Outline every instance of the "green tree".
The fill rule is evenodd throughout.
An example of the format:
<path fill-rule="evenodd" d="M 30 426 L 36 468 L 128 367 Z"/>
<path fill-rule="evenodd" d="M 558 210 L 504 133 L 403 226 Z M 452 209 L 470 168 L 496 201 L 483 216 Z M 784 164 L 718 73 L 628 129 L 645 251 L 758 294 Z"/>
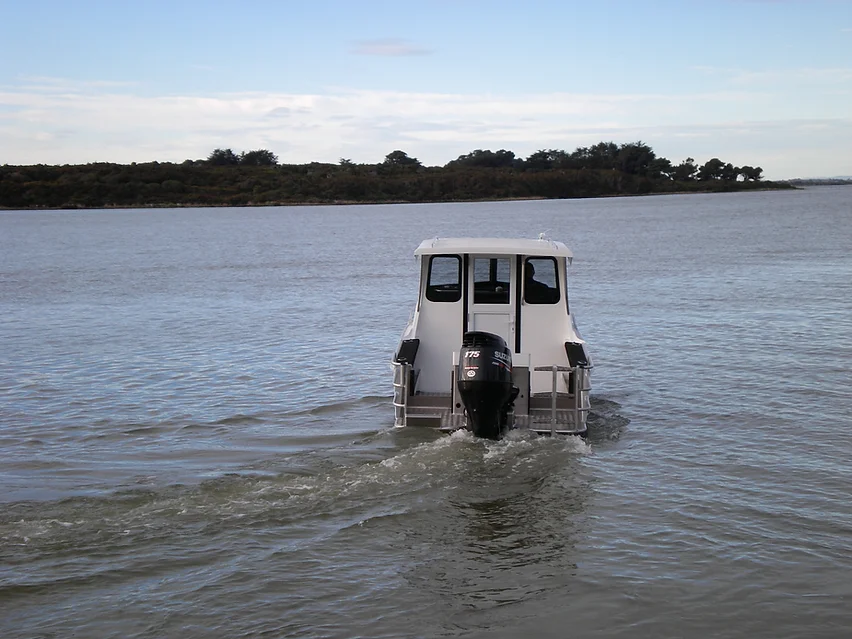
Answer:
<path fill-rule="evenodd" d="M 502 149 L 496 152 L 489 150 L 484 150 L 478 149 L 468 154 L 460 156 L 446 165 L 446 168 L 464 167 L 511 168 L 515 163 L 516 158 L 514 152 L 509 151 Z"/>
<path fill-rule="evenodd" d="M 570 157 L 565 151 L 553 149 L 545 150 L 542 149 L 532 154 L 526 159 L 524 164 L 525 168 L 533 170 L 547 170 L 557 168 L 564 168 Z"/>
<path fill-rule="evenodd" d="M 689 181 L 693 180 L 698 172 L 698 168 L 693 158 L 689 157 L 678 165 L 674 166 L 671 174 L 673 179 L 676 181 Z"/>
<path fill-rule="evenodd" d="M 265 149 L 261 149 L 242 153 L 240 157 L 240 164 L 248 166 L 276 166 L 278 163 L 278 159 L 276 155 L 270 151 Z"/>
<path fill-rule="evenodd" d="M 216 166 L 237 165 L 240 163 L 240 157 L 235 154 L 231 149 L 221 149 L 217 148 L 208 156 L 207 161 L 208 164 Z"/>
<path fill-rule="evenodd" d="M 422 166 L 421 162 L 415 158 L 408 156 L 408 154 L 400 150 L 395 150 L 386 156 L 383 164 L 396 167 L 417 167 Z"/>
<path fill-rule="evenodd" d="M 763 171 L 761 167 L 752 167 L 747 165 L 739 168 L 739 174 L 743 177 L 744 181 L 760 181 L 762 178 L 762 171 Z"/>
<path fill-rule="evenodd" d="M 616 169 L 620 148 L 613 142 L 602 142 L 590 147 L 579 147 L 571 156 L 572 162 L 576 168 L 595 169 Z"/>
<path fill-rule="evenodd" d="M 736 181 L 736 180 L 741 170 L 737 167 L 734 167 L 731 163 L 727 163 L 722 169 L 720 175 L 720 179 L 727 181 Z"/>
<path fill-rule="evenodd" d="M 647 171 L 648 176 L 654 179 L 658 179 L 662 178 L 669 179 L 673 179 L 675 168 L 668 159 L 661 157 L 656 157 L 649 165 Z"/>
<path fill-rule="evenodd" d="M 726 164 L 717 158 L 712 158 L 702 165 L 698 171 L 698 180 L 703 181 L 722 179 L 723 172 Z"/>
<path fill-rule="evenodd" d="M 622 144 L 618 151 L 615 160 L 615 168 L 623 172 L 634 175 L 646 175 L 652 162 L 657 158 L 654 151 L 647 145 L 640 141 L 639 142 Z M 607 151 L 607 157 L 611 157 L 611 152 Z"/>

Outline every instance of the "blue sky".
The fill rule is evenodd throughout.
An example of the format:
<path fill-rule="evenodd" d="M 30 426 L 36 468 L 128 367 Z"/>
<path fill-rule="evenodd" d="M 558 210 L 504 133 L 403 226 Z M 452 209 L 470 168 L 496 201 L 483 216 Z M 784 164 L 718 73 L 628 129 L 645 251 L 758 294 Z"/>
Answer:
<path fill-rule="evenodd" d="M 369 0 L 206 0 L 111 0 L 0 0 L 0 164 L 173 161 L 206 157 L 214 148 L 271 149 L 285 163 L 353 161 L 375 163 L 397 148 L 429 165 L 441 165 L 475 149 L 509 149 L 523 158 L 541 148 L 572 150 L 602 141 L 644 142 L 675 163 L 691 156 L 701 163 L 715 156 L 727 162 L 762 166 L 768 178 L 852 175 L 852 0 L 619 0 L 575 1 L 430 0 L 385 2 Z"/>

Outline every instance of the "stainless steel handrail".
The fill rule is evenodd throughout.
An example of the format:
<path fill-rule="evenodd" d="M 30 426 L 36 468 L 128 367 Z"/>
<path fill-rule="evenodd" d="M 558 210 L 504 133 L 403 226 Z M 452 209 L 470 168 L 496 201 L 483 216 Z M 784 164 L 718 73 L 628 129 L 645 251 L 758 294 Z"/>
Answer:
<path fill-rule="evenodd" d="M 393 383 L 394 391 L 393 405 L 395 410 L 395 426 L 407 426 L 408 406 L 410 375 L 411 365 L 403 362 L 393 362 L 392 365 L 394 369 L 394 379 Z"/>
<path fill-rule="evenodd" d="M 556 427 L 556 418 L 558 393 L 557 388 L 559 372 L 568 372 L 574 374 L 574 389 L 568 388 L 569 394 L 573 391 L 574 401 L 574 405 L 571 410 L 575 428 L 579 427 L 580 413 L 591 410 L 583 405 L 583 394 L 587 392 L 591 389 L 586 385 L 587 371 L 592 367 L 588 366 L 579 366 L 569 367 L 554 365 L 549 366 L 534 367 L 534 371 L 552 371 L 551 410 L 551 436 L 555 435 Z"/>

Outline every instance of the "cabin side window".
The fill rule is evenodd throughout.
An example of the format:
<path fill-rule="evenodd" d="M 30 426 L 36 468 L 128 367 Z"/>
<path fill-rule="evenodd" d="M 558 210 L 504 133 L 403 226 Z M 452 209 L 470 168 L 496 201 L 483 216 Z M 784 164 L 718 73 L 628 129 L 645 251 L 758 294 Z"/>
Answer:
<path fill-rule="evenodd" d="M 457 255 L 436 255 L 430 257 L 429 266 L 429 271 L 426 290 L 426 297 L 429 301 L 438 302 L 458 302 L 461 298 L 461 258 Z"/>
<path fill-rule="evenodd" d="M 569 294 L 567 276 L 565 278 L 564 288 L 565 302 L 566 311 L 570 316 Z"/>
<path fill-rule="evenodd" d="M 560 300 L 560 291 L 558 277 L 558 271 L 556 259 L 551 257 L 526 258 L 524 265 L 524 301 L 528 304 L 557 304 Z"/>

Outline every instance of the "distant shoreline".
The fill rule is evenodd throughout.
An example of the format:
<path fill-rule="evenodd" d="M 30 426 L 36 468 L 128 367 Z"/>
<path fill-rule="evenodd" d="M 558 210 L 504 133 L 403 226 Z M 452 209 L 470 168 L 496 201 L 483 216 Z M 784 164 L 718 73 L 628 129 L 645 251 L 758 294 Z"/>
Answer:
<path fill-rule="evenodd" d="M 628 169 L 540 167 L 529 162 L 516 166 L 470 166 L 453 162 L 444 167 L 425 167 L 419 164 L 386 162 L 378 165 L 327 164 L 287 165 L 219 165 L 208 162 L 116 164 L 0 166 L 0 210 L 71 210 L 296 206 L 330 206 L 555 200 L 648 195 L 783 190 L 797 188 L 789 183 L 762 181 L 757 167 L 727 167 L 717 160 L 707 163 L 719 169 L 715 172 L 689 163 L 686 177 L 666 174 L 646 163 Z"/>
<path fill-rule="evenodd" d="M 0 211 L 64 211 L 87 210 L 145 210 L 170 209 L 239 208 L 310 207 L 332 206 L 337 207 L 356 206 L 401 205 L 482 203 L 491 202 L 512 202 L 556 200 L 582 200 L 633 197 L 648 197 L 674 195 L 698 195 L 730 193 L 802 190 L 807 186 L 820 186 L 818 185 L 792 185 L 773 183 L 766 183 L 766 187 L 758 188 L 721 190 L 716 189 L 671 191 L 664 191 L 645 193 L 621 193 L 555 198 L 540 196 L 468 199 L 402 200 L 341 200 L 319 201 L 280 201 L 233 203 L 173 203 L 167 202 L 155 203 L 109 204 L 98 206 L 75 205 L 49 206 L 7 207 L 0 204 Z"/>

